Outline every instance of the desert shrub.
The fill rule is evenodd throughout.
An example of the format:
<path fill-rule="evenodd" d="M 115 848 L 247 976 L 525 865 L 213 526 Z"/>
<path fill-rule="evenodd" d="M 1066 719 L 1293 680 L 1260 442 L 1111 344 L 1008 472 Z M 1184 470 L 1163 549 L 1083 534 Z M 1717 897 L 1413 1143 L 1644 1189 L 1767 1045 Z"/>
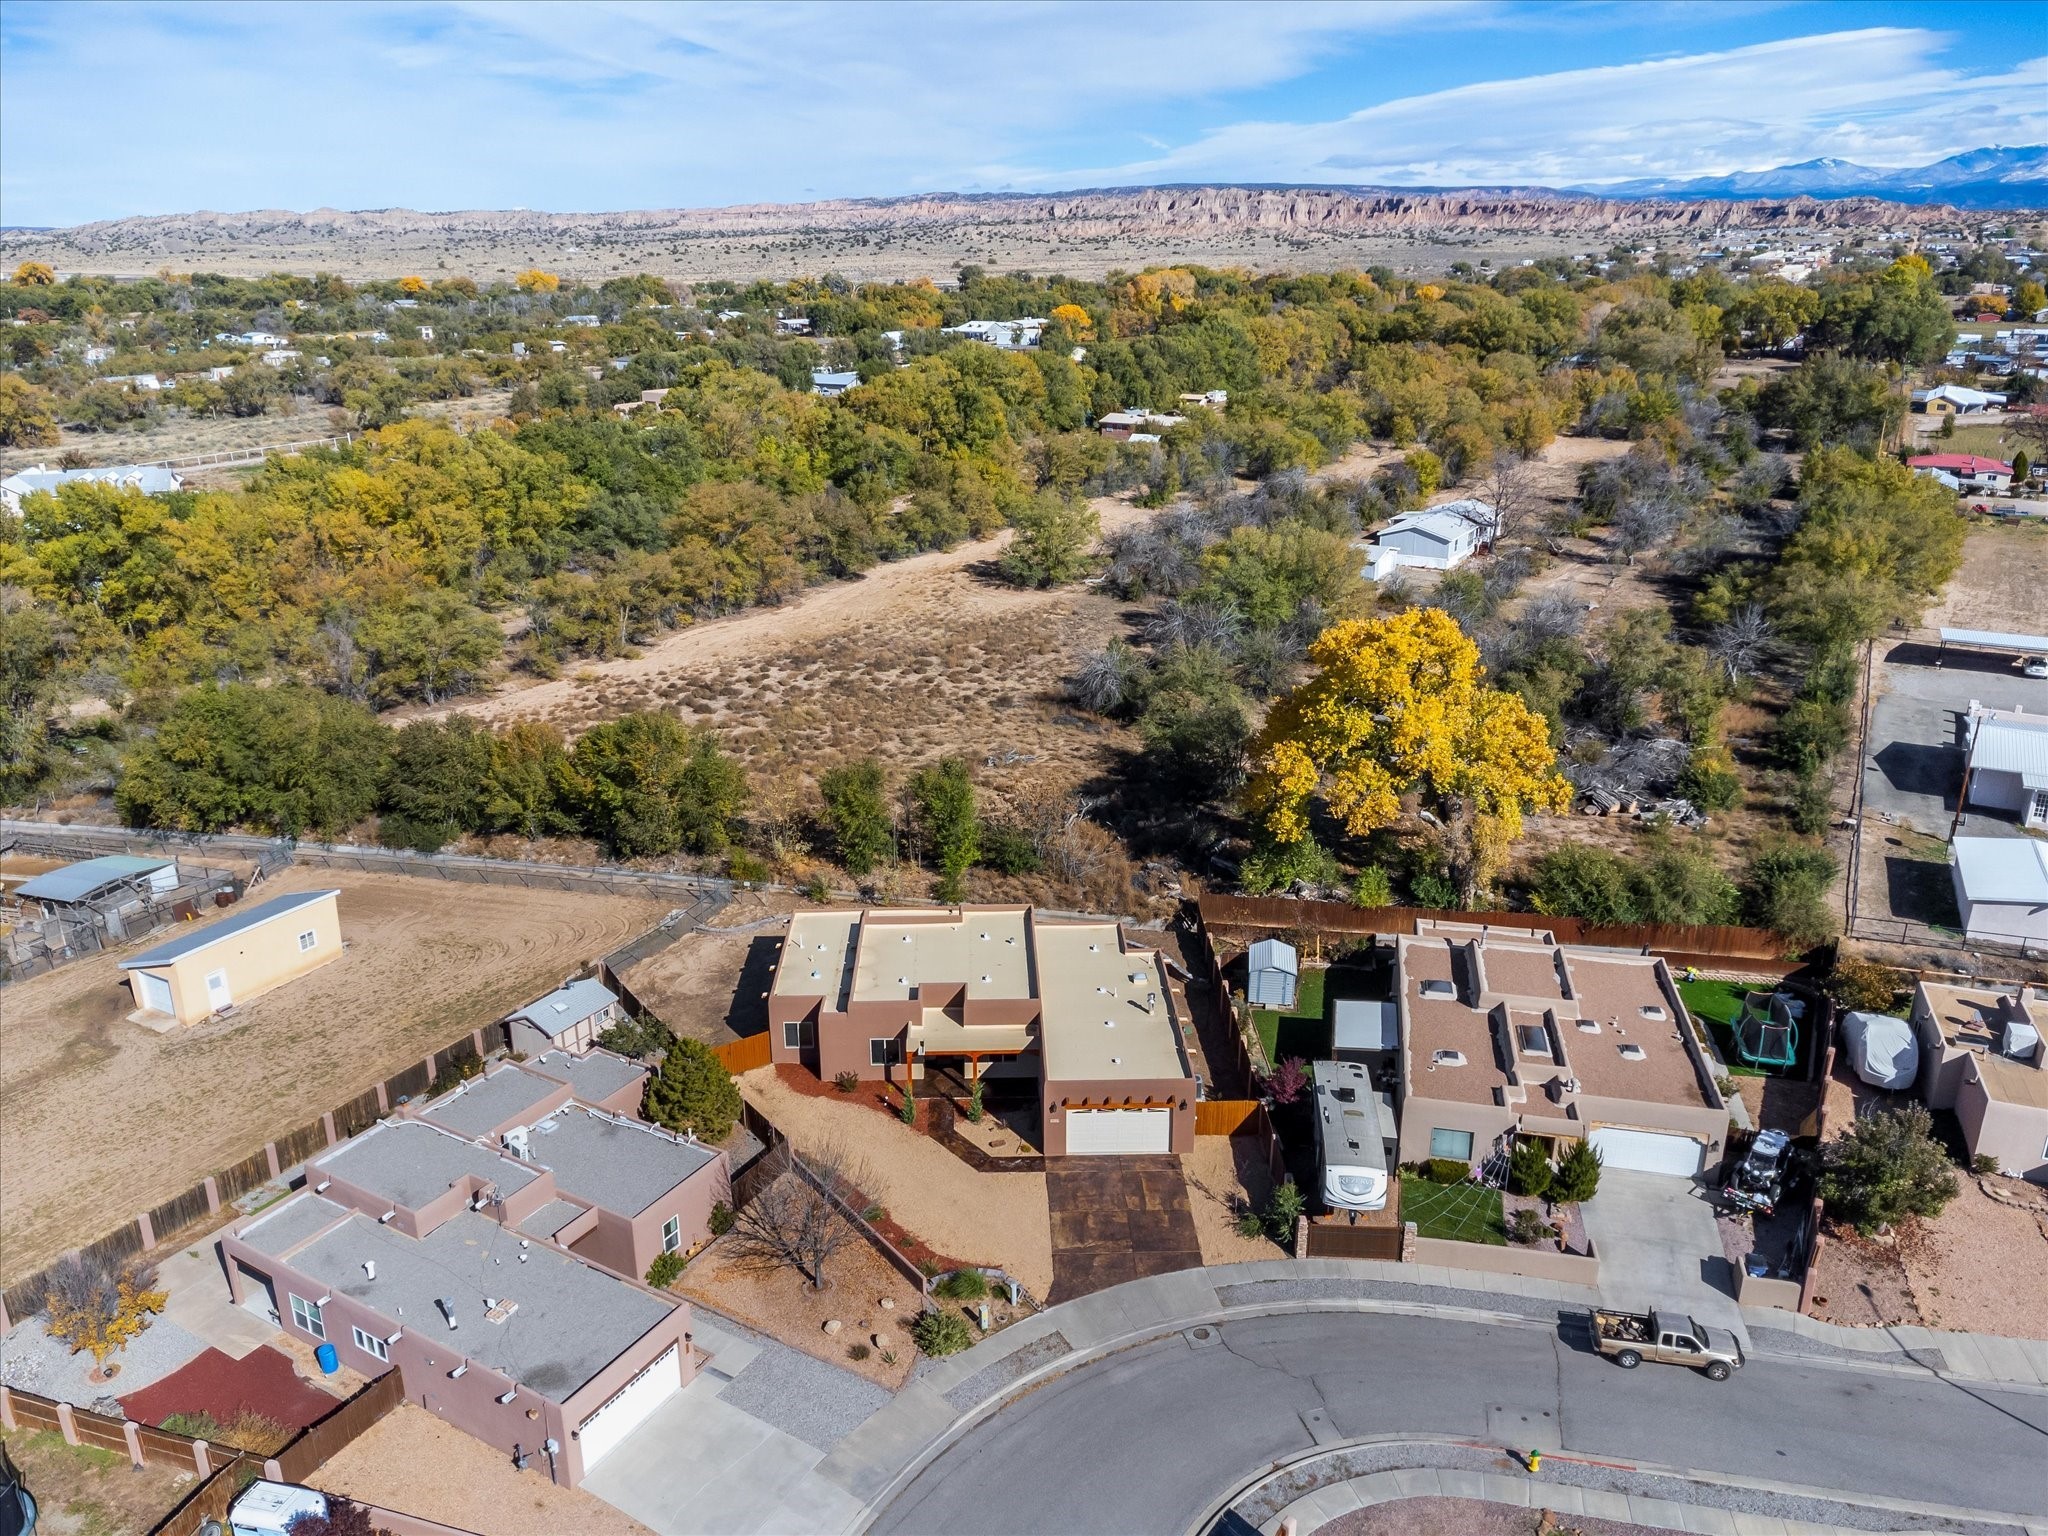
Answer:
<path fill-rule="evenodd" d="M 1247 1210 L 1236 1219 L 1235 1230 L 1239 1236 L 1248 1239 L 1255 1239 L 1265 1235 L 1265 1219 L 1259 1212 Z"/>
<path fill-rule="evenodd" d="M 807 900 L 820 905 L 829 904 L 832 898 L 831 889 L 822 872 L 814 872 L 805 882 L 802 888 L 802 893 Z"/>
<path fill-rule="evenodd" d="M 152 1288 L 156 1276 L 152 1267 L 134 1260 L 118 1266 L 74 1253 L 52 1269 L 44 1291 L 43 1306 L 50 1335 L 70 1345 L 72 1353 L 91 1352 L 97 1366 L 104 1367 L 108 1356 L 119 1352 L 149 1327 L 151 1317 L 167 1305 L 167 1293 Z"/>
<path fill-rule="evenodd" d="M 856 1363 L 865 1361 L 871 1356 L 871 1350 L 868 1344 L 861 1342 L 855 1342 L 848 1347 L 847 1352 L 848 1358 Z"/>
<path fill-rule="evenodd" d="M 1600 1154 L 1584 1139 L 1575 1142 L 1555 1166 L 1549 1196 L 1559 1203 L 1574 1203 L 1590 1199 L 1597 1191 L 1602 1165 Z"/>
<path fill-rule="evenodd" d="M 1518 1139 L 1510 1156 L 1509 1185 L 1513 1193 L 1524 1197 L 1541 1198 L 1552 1186 L 1553 1172 L 1547 1151 L 1539 1142 Z"/>
<path fill-rule="evenodd" d="M 836 1090 L 844 1094 L 851 1094 L 858 1090 L 860 1079 L 857 1073 L 849 1070 L 836 1073 L 833 1080 Z"/>
<path fill-rule="evenodd" d="M 1306 1204 L 1305 1197 L 1300 1188 L 1290 1179 L 1273 1190 L 1264 1213 L 1266 1231 L 1273 1240 L 1290 1247 L 1294 1241 L 1297 1225 Z"/>
<path fill-rule="evenodd" d="M 1410 877 L 1410 889 L 1414 904 L 1421 907 L 1442 910 L 1455 910 L 1459 908 L 1457 887 L 1446 875 L 1433 871 L 1425 871 Z"/>
<path fill-rule="evenodd" d="M 1463 1182 L 1469 1177 L 1471 1170 L 1469 1165 L 1455 1158 L 1430 1158 L 1421 1165 L 1422 1174 L 1429 1181 L 1440 1184 L 1454 1184 Z"/>
<path fill-rule="evenodd" d="M 773 873 L 771 867 L 763 858 L 747 850 L 734 849 L 727 856 L 727 874 L 730 879 L 741 884 L 761 884 L 771 880 Z"/>
<path fill-rule="evenodd" d="M 732 1209 L 725 1201 L 715 1202 L 709 1216 L 709 1228 L 714 1236 L 721 1236 L 730 1231 L 734 1223 L 735 1215 Z"/>
<path fill-rule="evenodd" d="M 1005 875 L 1017 876 L 1036 872 L 1043 864 L 1035 842 L 1029 831 L 1009 823 L 984 820 L 979 835 L 980 863 Z"/>
<path fill-rule="evenodd" d="M 1889 1012 L 1902 987 L 1902 979 L 1898 972 L 1875 962 L 1852 958 L 1841 958 L 1837 962 L 1827 984 L 1828 993 L 1844 1008 L 1852 1011 Z"/>
<path fill-rule="evenodd" d="M 662 1252 L 652 1261 L 646 1275 L 646 1285 L 661 1291 L 668 1288 L 684 1273 L 685 1261 L 682 1255 L 676 1252 Z"/>
<path fill-rule="evenodd" d="M 1517 1209 L 1508 1225 L 1508 1235 L 1513 1242 L 1521 1244 L 1532 1244 L 1548 1240 L 1554 1231 L 1534 1210 L 1527 1208 Z"/>
<path fill-rule="evenodd" d="M 951 1274 L 934 1286 L 932 1294 L 942 1299 L 960 1301 L 981 1300 L 989 1294 L 989 1287 L 985 1277 L 979 1270 L 963 1269 Z"/>
<path fill-rule="evenodd" d="M 693 1131 L 700 1140 L 715 1142 L 724 1140 L 742 1113 L 742 1100 L 731 1074 L 710 1047 L 699 1041 L 686 1039 L 673 1042 L 644 1089 L 643 1109 L 648 1119 L 674 1132 Z"/>
<path fill-rule="evenodd" d="M 965 1109 L 965 1114 L 970 1123 L 978 1124 L 984 1119 L 984 1097 L 985 1085 L 978 1077 L 971 1085 Z"/>
<path fill-rule="evenodd" d="M 1047 587 L 1079 579 L 1089 569 L 1089 551 L 1100 530 L 1099 514 L 1085 502 L 1067 502 L 1047 493 L 1011 515 L 1014 536 L 996 566 L 1004 580 L 1021 587 Z"/>
<path fill-rule="evenodd" d="M 907 1082 L 901 1094 L 901 1100 L 897 1107 L 898 1118 L 905 1124 L 914 1126 L 917 1113 L 916 1098 Z"/>
<path fill-rule="evenodd" d="M 1704 752 L 1695 755 L 1680 778 L 1678 785 L 1679 792 L 1705 811 L 1718 813 L 1733 809 L 1741 800 L 1741 780 L 1722 754 Z"/>
<path fill-rule="evenodd" d="M 1349 887 L 1349 899 L 1354 906 L 1366 910 L 1386 907 L 1394 904 L 1391 877 L 1383 867 L 1372 865 L 1360 870 L 1354 877 Z"/>
<path fill-rule="evenodd" d="M 1310 837 L 1293 843 L 1262 842 L 1247 856 L 1240 870 L 1239 884 L 1246 893 L 1255 895 L 1300 885 L 1330 886 L 1343 884 L 1343 872 L 1336 858 Z"/>
<path fill-rule="evenodd" d="M 1973 1173 L 1979 1175 L 1996 1175 L 2000 1170 L 1998 1160 L 1993 1155 L 1980 1153 L 1971 1158 L 1970 1168 Z"/>
<path fill-rule="evenodd" d="M 1761 848 L 1750 861 L 1743 880 L 1745 908 L 1752 924 L 1781 933 L 1796 949 L 1805 949 L 1831 936 L 1837 925 L 1827 902 L 1827 893 L 1837 871 L 1836 861 L 1826 849 L 1782 838 Z"/>
<path fill-rule="evenodd" d="M 604 1031 L 598 1038 L 599 1047 L 637 1060 L 659 1056 L 673 1043 L 674 1037 L 660 1020 L 652 1014 L 644 1013 L 636 1018 L 630 1018 Z"/>
<path fill-rule="evenodd" d="M 1957 1193 L 1959 1186 L 1946 1151 L 1932 1136 L 1932 1117 L 1923 1106 L 1912 1104 L 1862 1117 L 1826 1147 L 1820 1191 L 1831 1213 L 1867 1233 L 1908 1216 L 1935 1217 Z"/>
<path fill-rule="evenodd" d="M 911 1333 L 920 1350 L 929 1357 L 943 1357 L 968 1348 L 973 1342 L 973 1335 L 965 1316 L 950 1308 L 943 1308 L 920 1316 L 912 1326 Z"/>

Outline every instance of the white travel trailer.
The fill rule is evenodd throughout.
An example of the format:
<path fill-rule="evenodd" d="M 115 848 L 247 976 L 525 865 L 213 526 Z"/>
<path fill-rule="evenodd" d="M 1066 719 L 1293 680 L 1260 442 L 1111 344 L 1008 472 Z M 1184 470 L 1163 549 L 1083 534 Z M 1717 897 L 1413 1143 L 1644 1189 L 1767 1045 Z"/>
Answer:
<path fill-rule="evenodd" d="M 1395 1131 L 1391 1106 L 1375 1091 L 1366 1067 L 1356 1062 L 1320 1061 L 1311 1066 L 1311 1084 L 1315 1100 L 1322 1201 L 1334 1210 L 1369 1211 L 1384 1209 L 1388 1196 L 1388 1144 Z"/>

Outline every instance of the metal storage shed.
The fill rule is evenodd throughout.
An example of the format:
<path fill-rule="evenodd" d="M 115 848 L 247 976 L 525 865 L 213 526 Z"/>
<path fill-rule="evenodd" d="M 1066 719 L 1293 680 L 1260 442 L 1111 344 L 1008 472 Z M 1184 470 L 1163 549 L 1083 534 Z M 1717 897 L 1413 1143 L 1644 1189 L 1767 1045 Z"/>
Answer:
<path fill-rule="evenodd" d="M 1264 939 L 1250 945 L 1247 962 L 1247 998 L 1254 1007 L 1287 1008 L 1294 1006 L 1299 974 L 1299 960 L 1294 947 L 1279 939 Z"/>

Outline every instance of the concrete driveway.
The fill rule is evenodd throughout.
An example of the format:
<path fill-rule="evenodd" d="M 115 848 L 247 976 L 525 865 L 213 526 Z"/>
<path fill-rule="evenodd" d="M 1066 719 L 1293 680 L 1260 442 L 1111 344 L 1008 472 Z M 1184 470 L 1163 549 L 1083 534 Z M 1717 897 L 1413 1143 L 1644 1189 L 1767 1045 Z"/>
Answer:
<path fill-rule="evenodd" d="M 1049 1159 L 1045 1170 L 1053 1247 L 1054 1279 L 1049 1300 L 1055 1302 L 1071 1300 L 1143 1276 L 1169 1273 L 1201 1265 L 1200 1243 L 1189 1205 L 1184 1173 L 1177 1156 L 1084 1156 Z"/>
<path fill-rule="evenodd" d="M 1736 1278 L 1725 1257 L 1713 1207 L 1704 1188 L 1680 1177 L 1609 1169 L 1602 1174 L 1598 1194 L 1581 1206 L 1581 1215 L 1600 1264 L 1600 1295 L 1617 1308 L 1639 1311 L 1661 1306 L 1683 1310 L 1708 1326 L 1723 1327 L 1748 1340 L 1733 1293 Z"/>
<path fill-rule="evenodd" d="M 1865 805 L 1931 835 L 1946 838 L 1963 777 L 1962 721 L 1971 700 L 1996 708 L 2022 707 L 2030 713 L 2048 713 L 2048 681 L 2023 678 L 2007 657 L 1950 650 L 1942 667 L 1932 665 L 1937 653 L 1932 645 L 1910 640 L 1879 650 L 1883 692 L 1873 706 L 1864 775 Z M 1965 817 L 1964 830 L 1974 835 L 2017 835 L 2019 830 L 2010 817 L 1980 812 Z"/>

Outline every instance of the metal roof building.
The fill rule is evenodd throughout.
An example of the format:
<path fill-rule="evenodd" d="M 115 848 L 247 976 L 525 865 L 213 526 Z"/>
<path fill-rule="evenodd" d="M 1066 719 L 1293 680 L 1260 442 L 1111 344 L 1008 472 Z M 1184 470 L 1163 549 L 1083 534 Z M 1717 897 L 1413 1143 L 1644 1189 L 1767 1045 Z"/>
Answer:
<path fill-rule="evenodd" d="M 156 890 L 169 890 L 178 884 L 174 859 L 114 854 L 86 860 L 30 878 L 15 889 L 19 898 L 61 905 L 84 904 L 124 887 L 145 884 Z M 168 872 L 168 879 L 155 878 L 161 872 Z"/>

